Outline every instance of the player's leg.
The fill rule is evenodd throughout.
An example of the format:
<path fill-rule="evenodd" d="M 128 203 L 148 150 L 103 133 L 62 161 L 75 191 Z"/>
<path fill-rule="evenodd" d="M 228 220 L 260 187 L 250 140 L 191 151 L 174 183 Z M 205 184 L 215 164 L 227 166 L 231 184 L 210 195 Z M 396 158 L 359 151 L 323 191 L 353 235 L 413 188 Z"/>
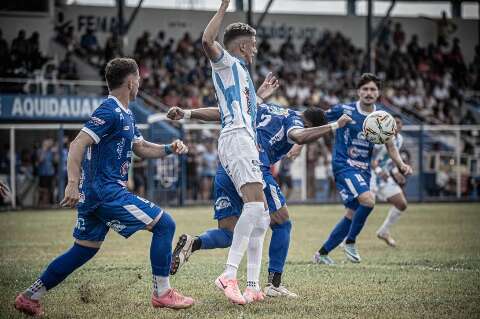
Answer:
<path fill-rule="evenodd" d="M 397 186 L 399 191 L 395 194 L 388 197 L 386 201 L 392 205 L 384 222 L 381 227 L 377 231 L 377 237 L 380 239 L 385 241 L 389 246 L 395 247 L 396 243 L 390 233 L 390 227 L 394 225 L 398 220 L 402 214 L 406 211 L 407 207 L 407 201 L 402 190 Z"/>
<path fill-rule="evenodd" d="M 114 201 L 102 203 L 98 210 L 98 215 L 107 225 L 125 238 L 129 237 L 139 230 L 148 230 L 152 232 L 152 239 L 150 249 L 150 256 L 153 286 L 152 303 L 153 307 L 163 307 L 177 309 L 187 308 L 193 305 L 193 299 L 182 295 L 170 287 L 169 276 L 172 252 L 172 243 L 175 230 L 175 223 L 170 215 L 159 207 L 147 200 L 126 191 Z"/>
<path fill-rule="evenodd" d="M 46 292 L 55 287 L 67 278 L 70 274 L 83 265 L 97 253 L 108 231 L 108 227 L 105 226 L 102 221 L 90 212 L 79 212 L 76 225 L 73 233 L 75 241 L 72 247 L 68 250 L 54 259 L 35 282 L 15 299 L 15 308 L 25 313 L 38 316 L 43 314 L 43 310 L 40 304 L 40 300 Z"/>

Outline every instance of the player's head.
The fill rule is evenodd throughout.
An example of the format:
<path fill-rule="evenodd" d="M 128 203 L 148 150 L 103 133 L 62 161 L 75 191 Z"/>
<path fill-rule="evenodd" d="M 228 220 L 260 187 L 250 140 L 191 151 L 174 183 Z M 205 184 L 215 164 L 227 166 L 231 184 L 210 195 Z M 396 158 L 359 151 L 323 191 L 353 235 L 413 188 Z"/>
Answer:
<path fill-rule="evenodd" d="M 246 60 L 246 62 L 250 64 L 253 63 L 253 59 L 257 52 L 256 45 L 256 30 L 252 27 L 245 23 L 237 22 L 231 24 L 227 26 L 224 33 L 223 42 L 227 51 L 231 52 L 236 55 L 238 55 Z"/>
<path fill-rule="evenodd" d="M 398 133 L 401 131 L 403 126 L 403 122 L 401 116 L 397 114 L 396 114 L 394 115 L 393 116 L 394 120 L 395 119 L 397 131 L 396 129 L 397 134 Z"/>
<path fill-rule="evenodd" d="M 304 118 L 304 123 L 305 127 L 315 127 L 324 125 L 328 122 L 327 121 L 324 111 L 317 107 L 310 107 L 305 110 L 302 114 L 303 120 Z"/>
<path fill-rule="evenodd" d="M 114 58 L 108 62 L 105 71 L 105 78 L 110 92 L 121 89 L 129 92 L 129 96 L 130 100 L 135 99 L 138 92 L 139 87 L 140 83 L 140 78 L 137 64 L 135 60 L 130 58 Z"/>
<path fill-rule="evenodd" d="M 379 78 L 373 74 L 369 73 L 364 73 L 360 78 L 357 83 L 357 92 L 359 99 L 362 104 L 366 106 L 370 106 L 374 104 L 377 100 L 380 94 L 381 82 Z"/>

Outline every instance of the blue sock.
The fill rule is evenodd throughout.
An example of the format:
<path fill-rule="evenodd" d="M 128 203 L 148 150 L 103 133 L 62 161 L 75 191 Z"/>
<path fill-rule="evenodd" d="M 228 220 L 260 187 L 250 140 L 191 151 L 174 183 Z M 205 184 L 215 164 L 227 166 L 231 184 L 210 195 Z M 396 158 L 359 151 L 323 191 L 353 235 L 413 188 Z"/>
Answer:
<path fill-rule="evenodd" d="M 339 245 L 347 235 L 350 229 L 350 228 L 352 221 L 346 217 L 343 217 L 337 225 L 335 226 L 326 242 L 323 245 L 320 251 L 321 254 L 327 254 Z"/>
<path fill-rule="evenodd" d="M 288 252 L 290 239 L 290 234 L 292 226 L 291 221 L 287 219 L 284 223 L 271 225 L 272 233 L 269 249 L 269 266 L 268 270 L 270 273 L 274 272 L 282 274 Z"/>
<path fill-rule="evenodd" d="M 93 257 L 98 252 L 99 248 L 93 248 L 82 246 L 74 242 L 74 245 L 67 251 L 52 261 L 40 277 L 40 280 L 48 291 L 60 283 L 74 271 L 80 267 Z"/>
<path fill-rule="evenodd" d="M 354 243 L 356 239 L 356 238 L 361 231 L 365 223 L 367 218 L 373 209 L 373 207 L 369 207 L 361 205 L 359 205 L 359 206 L 356 210 L 352 219 L 352 224 L 346 239 L 346 243 Z"/>
<path fill-rule="evenodd" d="M 157 276 L 168 277 L 169 275 L 172 252 L 172 242 L 176 226 L 174 220 L 168 213 L 164 212 L 162 216 L 152 230 L 153 234 L 150 249 L 150 256 L 152 271 L 153 275 Z"/>
<path fill-rule="evenodd" d="M 233 236 L 233 232 L 227 229 L 221 228 L 213 229 L 208 230 L 199 236 L 199 238 L 201 241 L 201 245 L 200 249 L 206 249 L 225 248 L 229 247 L 231 244 Z"/>

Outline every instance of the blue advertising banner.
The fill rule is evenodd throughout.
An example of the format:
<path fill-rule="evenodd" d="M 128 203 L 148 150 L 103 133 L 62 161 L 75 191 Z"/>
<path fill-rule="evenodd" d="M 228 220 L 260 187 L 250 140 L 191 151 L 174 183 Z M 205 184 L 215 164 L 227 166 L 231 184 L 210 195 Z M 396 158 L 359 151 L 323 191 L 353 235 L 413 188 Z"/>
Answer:
<path fill-rule="evenodd" d="M 0 95 L 0 122 L 15 121 L 58 121 L 62 122 L 83 121 L 87 120 L 96 108 L 100 105 L 104 98 L 102 97 L 76 96 L 51 96 L 29 95 Z"/>

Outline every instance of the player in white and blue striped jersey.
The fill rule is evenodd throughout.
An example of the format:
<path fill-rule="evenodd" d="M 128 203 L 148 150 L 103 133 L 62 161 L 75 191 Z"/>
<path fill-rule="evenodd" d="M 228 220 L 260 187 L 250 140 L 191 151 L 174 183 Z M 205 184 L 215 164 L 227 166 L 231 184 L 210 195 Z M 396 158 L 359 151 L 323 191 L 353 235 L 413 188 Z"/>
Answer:
<path fill-rule="evenodd" d="M 363 74 L 357 84 L 358 101 L 350 104 L 341 104 L 333 106 L 326 114 L 329 121 L 334 121 L 344 114 L 349 115 L 353 121 L 336 131 L 332 162 L 336 185 L 346 210 L 345 215 L 335 227 L 321 248 L 314 256 L 314 263 L 333 264 L 334 262 L 327 254 L 345 240 L 344 248 L 346 256 L 351 262 L 359 263 L 361 259 L 355 244 L 356 240 L 375 204 L 375 197 L 370 188 L 370 181 L 371 175 L 370 166 L 374 144 L 365 139 L 362 128 L 365 118 L 372 112 L 376 110 L 376 102 L 380 94 L 380 81 L 374 74 Z M 411 167 L 403 162 L 393 142 L 389 141 L 386 146 L 389 155 L 400 171 L 407 175 L 411 173 Z"/>
<path fill-rule="evenodd" d="M 385 242 L 390 246 L 395 247 L 396 243 L 390 233 L 390 227 L 394 225 L 407 208 L 407 201 L 402 188 L 406 182 L 405 176 L 401 173 L 388 155 L 388 151 L 384 145 L 376 145 L 374 152 L 374 159 L 372 163 L 372 190 L 379 200 L 389 202 L 392 206 L 383 224 L 377 231 L 377 237 Z M 393 140 L 394 145 L 400 150 L 403 144 L 403 137 L 400 133 L 403 125 L 400 115 L 393 115 L 397 128 L 397 133 Z"/>
<path fill-rule="evenodd" d="M 222 127 L 218 143 L 218 155 L 220 161 L 233 182 L 238 193 L 243 199 L 245 203 L 241 217 L 236 225 L 232 243 L 228 256 L 225 270 L 215 281 L 216 286 L 223 291 L 226 297 L 235 304 L 243 304 L 254 301 L 261 301 L 263 297 L 258 283 L 259 279 L 264 235 L 269 225 L 269 216 L 264 207 L 265 200 L 262 190 L 262 177 L 255 135 L 256 106 L 257 106 L 255 89 L 248 68 L 257 52 L 256 45 L 256 30 L 247 24 L 238 22 L 227 26 L 223 36 L 224 48 L 216 41 L 222 21 L 230 2 L 229 0 L 223 0 L 220 7 L 207 26 L 202 37 L 202 44 L 205 52 L 211 63 L 212 69 L 212 76 L 220 109 Z M 246 250 L 248 262 L 247 277 L 247 288 L 242 296 L 240 292 L 237 281 L 237 270 Z"/>

